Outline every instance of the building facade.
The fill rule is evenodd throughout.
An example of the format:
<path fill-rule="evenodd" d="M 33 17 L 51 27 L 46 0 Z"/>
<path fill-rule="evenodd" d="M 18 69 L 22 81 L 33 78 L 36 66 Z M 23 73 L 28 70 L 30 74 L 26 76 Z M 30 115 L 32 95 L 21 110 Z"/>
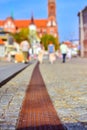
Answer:
<path fill-rule="evenodd" d="M 78 13 L 79 19 L 79 34 L 80 44 L 79 42 L 80 46 L 80 51 L 81 57 L 87 57 L 87 7 L 86 7 Z"/>
<path fill-rule="evenodd" d="M 54 36 L 54 37 L 58 37 L 58 30 L 56 18 L 56 0 L 48 0 L 48 6 L 47 4 L 48 11 L 48 15 L 47 19 L 35 19 L 33 16 L 33 23 L 34 25 L 35 23 L 37 33 L 40 38 L 41 38 L 43 34 L 50 34 Z M 0 30 L 3 30 L 3 32 L 8 32 L 15 33 L 20 31 L 20 29 L 25 28 L 29 28 L 30 24 L 32 24 L 31 21 L 32 23 L 32 16 L 31 19 L 26 20 L 22 19 L 24 20 L 15 20 L 15 19 L 11 17 L 8 17 L 4 20 L 0 20 Z M 0 31 L 1 36 L 0 34 L 1 37 L 2 35 L 2 31 Z"/>

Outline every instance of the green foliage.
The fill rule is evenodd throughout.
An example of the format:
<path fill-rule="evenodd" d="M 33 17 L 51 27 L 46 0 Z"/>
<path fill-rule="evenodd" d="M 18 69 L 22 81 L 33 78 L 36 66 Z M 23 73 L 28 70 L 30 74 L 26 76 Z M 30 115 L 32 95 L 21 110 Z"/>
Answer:
<path fill-rule="evenodd" d="M 28 37 L 29 33 L 29 29 L 28 28 L 24 28 L 20 30 L 20 32 L 13 34 L 12 34 L 15 40 L 19 43 L 24 40 L 26 39 L 29 40 Z"/>
<path fill-rule="evenodd" d="M 59 46 L 59 42 L 57 37 L 56 39 L 55 37 L 51 35 L 46 34 L 42 36 L 41 41 L 42 41 L 46 51 L 48 49 L 48 45 L 51 40 L 55 46 L 55 50 L 58 50 Z"/>
<path fill-rule="evenodd" d="M 16 42 L 19 43 L 21 42 L 20 34 L 18 33 L 14 34 L 12 34 Z"/>
<path fill-rule="evenodd" d="M 29 29 L 27 28 L 23 28 L 22 30 L 21 28 L 20 34 L 21 38 L 25 39 L 28 38 L 29 33 Z"/>

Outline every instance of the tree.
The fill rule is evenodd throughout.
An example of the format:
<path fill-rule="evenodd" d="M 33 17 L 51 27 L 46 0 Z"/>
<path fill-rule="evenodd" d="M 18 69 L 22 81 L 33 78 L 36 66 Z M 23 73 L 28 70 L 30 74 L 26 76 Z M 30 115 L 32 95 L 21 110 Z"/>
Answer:
<path fill-rule="evenodd" d="M 13 34 L 12 34 L 15 40 L 19 43 L 25 39 L 28 39 L 29 40 L 28 36 L 29 38 L 29 29 L 28 28 L 24 28 L 20 30 L 20 32 Z"/>
<path fill-rule="evenodd" d="M 46 34 L 42 36 L 41 41 L 42 41 L 46 51 L 48 49 L 48 45 L 51 40 L 55 46 L 55 50 L 58 50 L 59 46 L 59 42 L 57 37 L 56 39 L 55 37 L 51 35 Z"/>
<path fill-rule="evenodd" d="M 24 39 L 22 40 L 27 39 L 28 39 L 29 31 L 29 29 L 28 28 L 24 28 L 22 29 L 21 29 L 20 33 L 21 39 Z"/>

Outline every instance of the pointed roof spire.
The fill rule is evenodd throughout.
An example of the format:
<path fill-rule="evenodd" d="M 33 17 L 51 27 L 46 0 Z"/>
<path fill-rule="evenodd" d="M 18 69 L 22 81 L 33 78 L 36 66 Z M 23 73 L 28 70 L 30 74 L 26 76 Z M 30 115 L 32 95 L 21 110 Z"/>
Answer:
<path fill-rule="evenodd" d="M 12 9 L 10 17 L 13 19 L 14 19 L 14 14 Z"/>
<path fill-rule="evenodd" d="M 31 20 L 31 24 L 34 24 L 34 18 L 32 13 Z"/>
<path fill-rule="evenodd" d="M 33 13 L 31 16 L 31 21 L 29 26 L 30 30 L 34 30 L 35 31 L 36 30 L 36 26 L 34 20 Z"/>

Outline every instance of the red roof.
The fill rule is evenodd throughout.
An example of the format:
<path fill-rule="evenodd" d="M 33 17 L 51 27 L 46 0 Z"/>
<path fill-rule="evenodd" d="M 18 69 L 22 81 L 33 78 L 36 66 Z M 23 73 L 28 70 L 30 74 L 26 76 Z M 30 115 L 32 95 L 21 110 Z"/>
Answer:
<path fill-rule="evenodd" d="M 28 27 L 30 25 L 31 21 L 32 20 L 15 20 L 14 22 L 17 27 L 19 28 L 24 27 Z M 46 19 L 42 19 L 44 20 L 40 19 L 42 20 L 37 19 L 39 20 L 34 20 L 35 25 L 38 27 L 46 27 L 47 21 Z"/>
<path fill-rule="evenodd" d="M 38 27 L 46 27 L 47 25 L 47 19 L 42 19 L 40 20 L 35 20 L 35 25 Z"/>
<path fill-rule="evenodd" d="M 69 47 L 73 47 L 73 44 L 69 41 L 65 41 L 65 44 Z"/>
<path fill-rule="evenodd" d="M 16 27 L 20 28 L 27 27 L 30 25 L 31 21 L 32 20 L 13 20 L 14 23 Z M 35 22 L 36 27 L 46 27 L 47 23 L 47 19 L 34 19 L 34 24 Z M 5 21 L 6 20 L 0 20 L 0 26 L 4 26 L 3 25 Z"/>
<path fill-rule="evenodd" d="M 14 20 L 14 24 L 19 28 L 28 27 L 29 23 L 30 23 L 29 20 Z"/>
<path fill-rule="evenodd" d="M 3 26 L 3 22 L 5 21 L 1 20 L 0 21 L 0 26 Z"/>

